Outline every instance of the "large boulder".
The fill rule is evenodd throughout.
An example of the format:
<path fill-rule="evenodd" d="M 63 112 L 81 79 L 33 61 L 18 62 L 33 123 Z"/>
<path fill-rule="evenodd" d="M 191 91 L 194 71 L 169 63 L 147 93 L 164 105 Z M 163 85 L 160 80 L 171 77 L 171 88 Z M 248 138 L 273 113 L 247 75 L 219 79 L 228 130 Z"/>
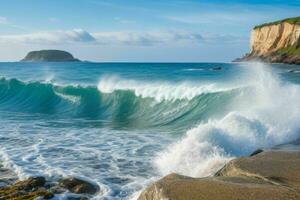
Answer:
<path fill-rule="evenodd" d="M 276 185 L 287 185 L 294 188 L 300 189 L 300 152 L 296 151 L 281 151 L 269 151 L 260 153 L 250 157 L 246 157 L 235 159 L 231 161 L 223 167 L 220 171 L 216 173 L 216 176 L 229 177 L 237 176 L 238 177 L 251 177 L 259 179 L 272 183 Z"/>
<path fill-rule="evenodd" d="M 295 151 L 294 152 L 276 151 L 270 151 L 268 152 L 261 152 L 250 157 L 234 159 L 224 166 L 214 177 L 198 178 L 194 178 L 183 176 L 176 174 L 171 174 L 149 186 L 140 196 L 137 200 L 224 200 L 300 200 L 300 153 Z"/>

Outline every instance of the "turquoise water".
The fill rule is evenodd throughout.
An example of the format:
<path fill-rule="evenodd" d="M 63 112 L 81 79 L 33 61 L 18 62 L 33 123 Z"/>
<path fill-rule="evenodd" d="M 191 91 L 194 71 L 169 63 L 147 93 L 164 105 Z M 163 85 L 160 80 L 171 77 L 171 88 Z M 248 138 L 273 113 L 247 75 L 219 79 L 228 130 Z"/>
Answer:
<path fill-rule="evenodd" d="M 54 181 L 63 176 L 71 175 L 86 178 L 100 186 L 101 191 L 91 198 L 98 199 L 134 199 L 145 186 L 171 172 L 197 177 L 207 176 L 212 174 L 233 157 L 247 155 L 258 148 L 271 146 L 292 141 L 299 137 L 300 103 L 300 67 L 289 65 L 276 65 L 270 66 L 259 63 L 242 64 L 222 63 L 52 63 L 0 63 L 0 159 L 5 166 L 14 170 L 20 178 L 36 175 L 43 175 Z"/>

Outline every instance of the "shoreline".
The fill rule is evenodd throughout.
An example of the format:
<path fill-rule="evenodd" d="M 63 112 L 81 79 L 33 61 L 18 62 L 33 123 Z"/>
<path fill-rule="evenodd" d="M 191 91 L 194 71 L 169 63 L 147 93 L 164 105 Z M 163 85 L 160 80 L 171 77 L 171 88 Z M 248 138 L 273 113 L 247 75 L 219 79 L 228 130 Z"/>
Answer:
<path fill-rule="evenodd" d="M 167 199 L 174 200 L 198 199 L 213 200 L 229 200 L 233 199 L 244 200 L 265 200 L 269 199 L 276 200 L 282 200 L 286 199 L 293 200 L 300 199 L 300 152 L 299 141 L 295 142 L 276 146 L 271 149 L 265 150 L 258 149 L 248 156 L 236 158 L 230 161 L 225 165 L 211 177 L 194 178 L 174 173 L 168 175 L 151 184 L 139 195 L 138 200 L 163 200 Z M 64 177 L 56 182 L 51 181 L 42 176 L 33 177 L 23 180 L 18 180 L 17 176 L 12 170 L 4 168 L 0 165 L 0 199 L 48 199 L 64 197 L 64 199 L 83 200 L 91 198 L 98 193 L 101 192 L 101 188 L 88 180 L 74 177 Z"/>

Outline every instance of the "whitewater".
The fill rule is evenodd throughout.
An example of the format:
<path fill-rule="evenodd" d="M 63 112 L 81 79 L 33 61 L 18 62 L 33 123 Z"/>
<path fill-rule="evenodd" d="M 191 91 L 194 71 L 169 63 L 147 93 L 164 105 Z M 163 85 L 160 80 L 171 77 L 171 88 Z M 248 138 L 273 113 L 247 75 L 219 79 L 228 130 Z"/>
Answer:
<path fill-rule="evenodd" d="M 100 192 L 91 198 L 96 199 L 136 199 L 140 191 L 157 179 L 173 172 L 194 177 L 211 176 L 227 162 L 236 157 L 248 155 L 258 148 L 271 148 L 275 145 L 291 142 L 300 137 L 300 74 L 290 72 L 296 67 L 291 65 L 268 65 L 260 63 L 236 64 L 226 63 L 56 63 L 0 63 L 0 160 L 3 166 L 14 170 L 21 180 L 30 176 L 41 175 L 55 181 L 64 176 L 76 176 L 84 178 L 100 186 Z M 64 194 L 57 197 L 62 199 L 69 194 Z M 213 70 L 217 66 L 222 70 Z"/>

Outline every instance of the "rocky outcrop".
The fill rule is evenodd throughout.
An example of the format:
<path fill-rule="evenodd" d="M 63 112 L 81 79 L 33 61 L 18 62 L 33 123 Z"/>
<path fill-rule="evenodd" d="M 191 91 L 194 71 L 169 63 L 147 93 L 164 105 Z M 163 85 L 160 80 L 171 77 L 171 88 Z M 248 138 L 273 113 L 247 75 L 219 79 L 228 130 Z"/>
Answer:
<path fill-rule="evenodd" d="M 18 199 L 27 200 L 36 199 L 37 197 L 41 197 L 44 199 L 50 199 L 54 197 L 54 194 L 46 190 L 45 185 L 46 181 L 44 177 L 32 177 L 26 180 L 20 181 L 19 181 L 14 184 L 1 188 L 0 189 L 0 199 L 5 199 L 10 200 L 8 199 L 20 200 Z"/>
<path fill-rule="evenodd" d="M 4 168 L 0 165 L 0 200 L 22 200 L 45 199 L 51 199 L 54 197 L 59 197 L 58 195 L 64 193 L 64 199 L 69 200 L 86 200 L 92 197 L 96 192 L 100 191 L 100 187 L 97 185 L 88 181 L 74 177 L 63 178 L 57 181 L 52 182 L 48 180 L 41 176 L 35 177 L 31 177 L 24 180 L 18 181 L 16 175 L 13 171 Z"/>
<path fill-rule="evenodd" d="M 300 152 L 292 151 L 274 151 L 258 152 L 250 157 L 239 158 L 231 161 L 216 173 L 214 177 L 200 178 L 194 178 L 183 176 L 176 174 L 171 174 L 151 185 L 141 194 L 138 200 L 225 200 L 295 200 L 300 199 Z"/>
<path fill-rule="evenodd" d="M 273 63 L 281 63 L 296 64 L 300 64 L 300 16 L 295 18 L 291 18 L 258 26 L 253 29 L 251 35 L 251 52 L 242 58 L 241 59 L 237 59 L 234 61 L 245 61 L 260 60 Z"/>
<path fill-rule="evenodd" d="M 73 57 L 69 52 L 58 50 L 41 50 L 39 51 L 32 51 L 27 54 L 25 58 L 20 61 L 24 62 L 78 62 L 79 60 Z"/>

